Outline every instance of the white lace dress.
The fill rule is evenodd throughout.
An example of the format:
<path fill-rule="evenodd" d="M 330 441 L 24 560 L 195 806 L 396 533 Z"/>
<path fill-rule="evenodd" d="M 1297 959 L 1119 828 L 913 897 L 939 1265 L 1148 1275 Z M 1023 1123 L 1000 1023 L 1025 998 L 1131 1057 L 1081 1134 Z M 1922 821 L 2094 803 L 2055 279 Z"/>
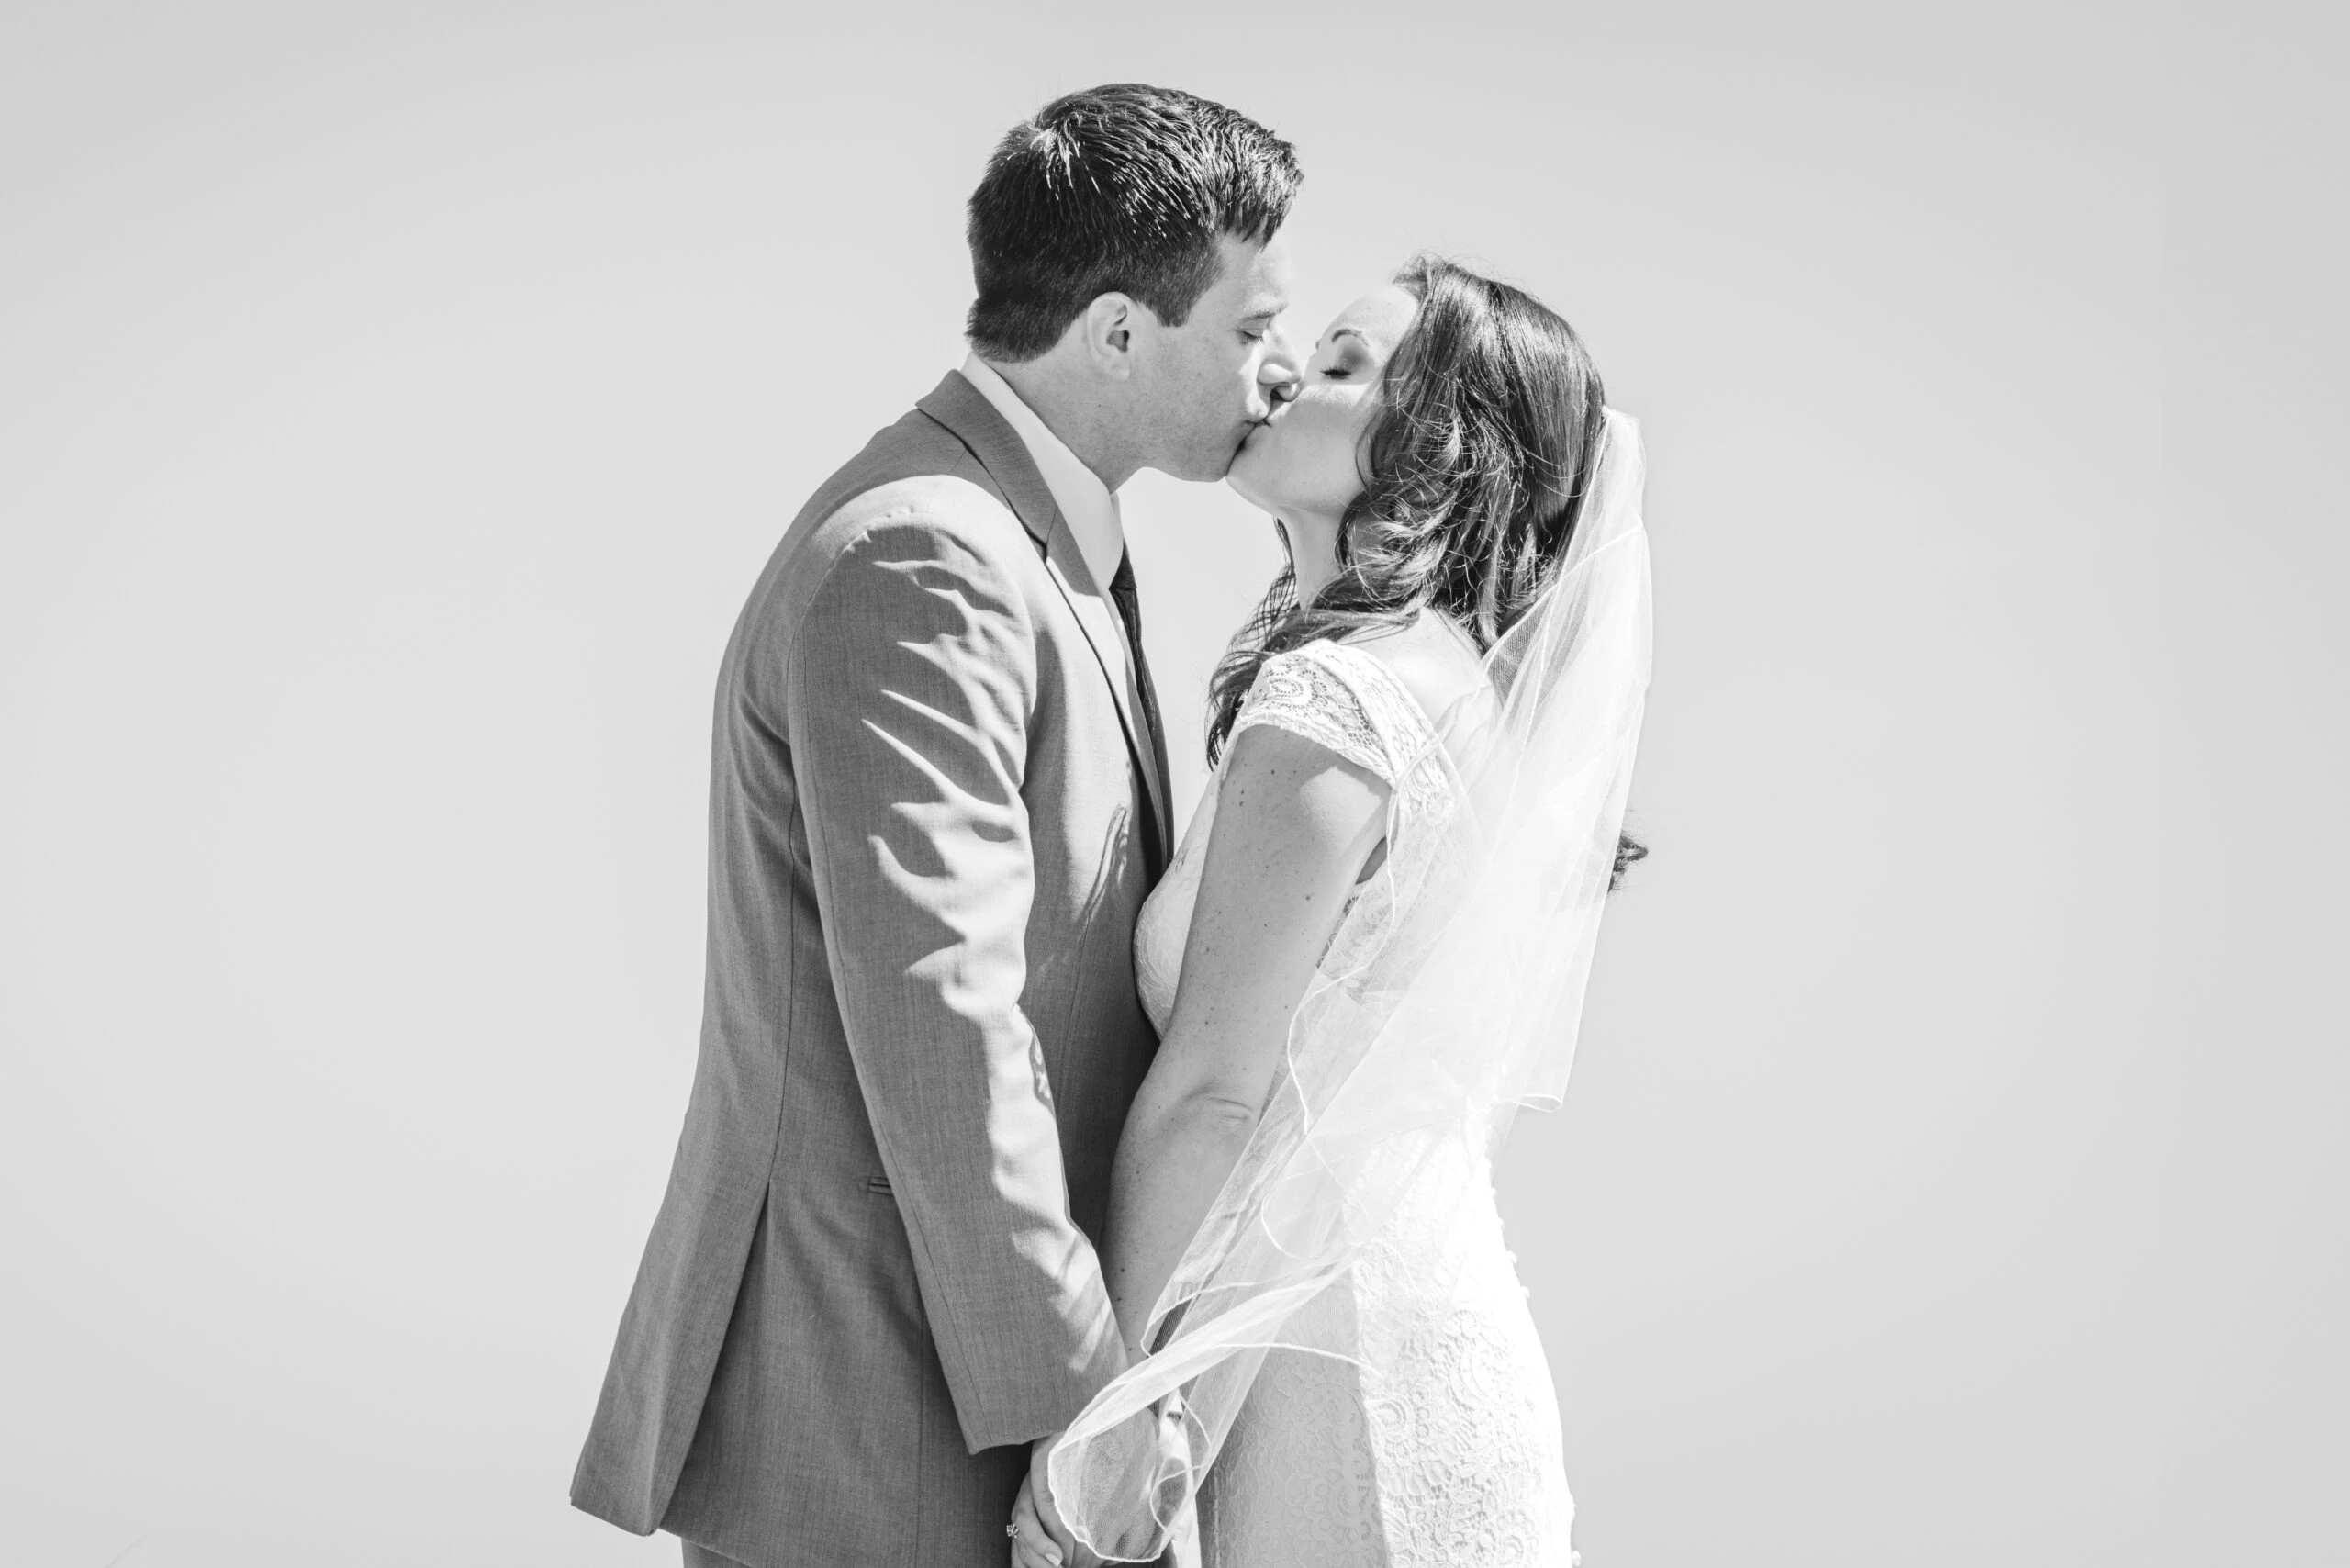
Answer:
<path fill-rule="evenodd" d="M 1488 1152 L 1468 1138 L 1460 1152 L 1425 1170 L 1376 1242 L 1348 1273 L 1301 1311 L 1327 1316 L 1311 1338 L 1359 1348 L 1361 1362 L 1288 1349 L 1270 1352 L 1201 1493 L 1200 1545 L 1206 1568 L 1569 1568 L 1572 1504 L 1564 1478 L 1560 1420 L 1547 1363 L 1501 1230 Z M 1267 660 L 1233 730 L 1268 723 L 1308 737 L 1383 778 L 1404 812 L 1434 817 L 1450 810 L 1449 773 L 1429 758 L 1433 732 L 1420 707 L 1379 657 L 1351 646 L 1320 641 Z M 1162 1034 L 1169 1024 L 1215 806 L 1219 769 L 1136 928 L 1136 973 L 1145 1007 Z M 1347 928 L 1351 944 L 1376 941 L 1379 910 Z M 1358 897 L 1382 897 L 1375 879 Z"/>

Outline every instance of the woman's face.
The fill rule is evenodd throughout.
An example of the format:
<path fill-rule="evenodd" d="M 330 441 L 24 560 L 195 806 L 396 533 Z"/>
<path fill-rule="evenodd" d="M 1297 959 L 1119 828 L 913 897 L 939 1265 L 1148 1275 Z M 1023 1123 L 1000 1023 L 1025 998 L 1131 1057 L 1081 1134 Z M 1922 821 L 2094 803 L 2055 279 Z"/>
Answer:
<path fill-rule="evenodd" d="M 1364 488 L 1360 453 L 1374 413 L 1371 393 L 1387 362 L 1417 314 L 1418 300 L 1402 286 L 1391 285 L 1360 297 L 1339 313 L 1321 336 L 1303 374 L 1297 396 L 1246 438 L 1226 478 L 1241 497 L 1277 517 L 1338 516 Z"/>

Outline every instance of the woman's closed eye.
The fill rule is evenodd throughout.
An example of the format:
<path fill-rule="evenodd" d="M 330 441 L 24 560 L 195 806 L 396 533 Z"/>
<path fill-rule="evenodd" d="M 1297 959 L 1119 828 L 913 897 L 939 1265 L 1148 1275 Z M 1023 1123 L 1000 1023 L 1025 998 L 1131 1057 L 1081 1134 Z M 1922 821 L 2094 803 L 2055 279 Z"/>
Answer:
<path fill-rule="evenodd" d="M 1353 333 L 1348 333 L 1328 349 L 1329 359 L 1320 371 L 1325 378 L 1332 380 L 1355 379 L 1371 368 L 1374 360 Z"/>

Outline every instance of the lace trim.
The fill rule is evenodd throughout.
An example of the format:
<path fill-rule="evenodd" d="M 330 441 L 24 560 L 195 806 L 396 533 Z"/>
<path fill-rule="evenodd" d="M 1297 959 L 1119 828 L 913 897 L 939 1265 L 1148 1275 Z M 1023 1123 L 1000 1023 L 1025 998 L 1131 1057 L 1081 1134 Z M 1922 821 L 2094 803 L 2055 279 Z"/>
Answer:
<path fill-rule="evenodd" d="M 1232 739 L 1252 725 L 1268 724 L 1308 738 L 1372 772 L 1416 805 L 1431 801 L 1446 790 L 1440 751 L 1427 718 L 1396 675 L 1376 656 L 1348 644 L 1318 640 L 1273 656 L 1264 663 L 1233 725 Z"/>
<path fill-rule="evenodd" d="M 1277 655 L 1263 663 L 1230 732 L 1233 740 L 1248 728 L 1267 724 L 1312 740 L 1393 784 L 1394 768 L 1376 726 L 1351 684 L 1325 660 L 1332 644 L 1316 643 Z"/>

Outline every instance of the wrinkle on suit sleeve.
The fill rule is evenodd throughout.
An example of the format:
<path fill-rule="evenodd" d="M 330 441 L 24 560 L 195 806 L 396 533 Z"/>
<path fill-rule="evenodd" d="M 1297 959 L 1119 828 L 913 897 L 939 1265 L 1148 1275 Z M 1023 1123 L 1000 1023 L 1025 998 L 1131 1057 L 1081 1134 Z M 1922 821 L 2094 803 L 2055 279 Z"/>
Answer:
<path fill-rule="evenodd" d="M 894 512 L 878 519 L 834 561 L 793 634 L 788 736 L 806 822 L 828 957 L 857 1078 L 911 1244 L 922 1298 L 968 1446 L 973 1450 L 1057 1432 L 1124 1363 L 1113 1316 L 1091 1246 L 1069 1217 L 1058 1138 L 1038 1041 L 1021 1006 L 1034 878 L 1023 777 L 1037 674 L 1034 633 L 1014 584 L 978 540 L 936 519 Z"/>

